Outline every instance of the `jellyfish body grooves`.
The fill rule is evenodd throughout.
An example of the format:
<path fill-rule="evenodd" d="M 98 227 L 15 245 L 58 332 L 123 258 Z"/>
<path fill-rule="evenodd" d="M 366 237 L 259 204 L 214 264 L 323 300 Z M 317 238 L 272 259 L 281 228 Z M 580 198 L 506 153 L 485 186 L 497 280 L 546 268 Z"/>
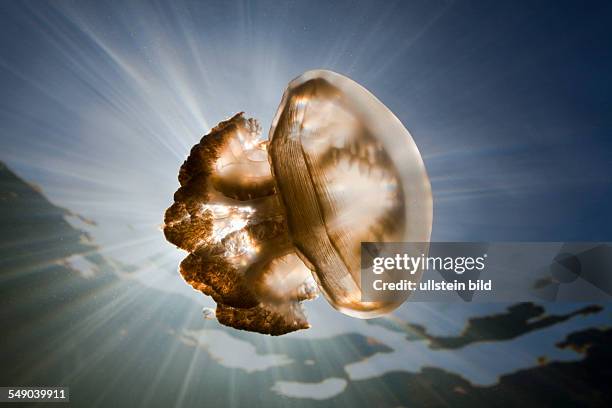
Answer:
<path fill-rule="evenodd" d="M 312 269 L 319 287 L 331 305 L 340 311 L 351 316 L 363 318 L 377 317 L 398 307 L 408 296 L 407 292 L 396 294 L 384 302 L 366 302 L 361 300 L 360 265 L 360 243 L 372 241 L 381 242 L 403 241 L 428 242 L 431 230 L 432 202 L 430 185 L 421 157 L 411 136 L 398 119 L 374 96 L 352 80 L 330 71 L 309 71 L 291 82 L 284 95 L 270 132 L 269 155 L 275 180 L 286 214 L 288 230 L 299 255 Z M 411 278 L 420 280 L 420 271 Z"/>
<path fill-rule="evenodd" d="M 276 194 L 264 144 L 259 138 L 259 127 L 253 119 L 246 119 L 240 113 L 215 127 L 194 146 L 179 173 L 180 187 L 175 194 L 173 205 L 167 209 L 164 220 L 164 233 L 168 241 L 190 253 L 180 265 L 181 275 L 193 288 L 210 296 L 217 302 L 216 316 L 220 323 L 233 327 L 273 335 L 278 335 L 309 327 L 299 301 L 314 298 L 316 291 L 310 272 L 296 256 L 288 236 L 284 214 Z"/>

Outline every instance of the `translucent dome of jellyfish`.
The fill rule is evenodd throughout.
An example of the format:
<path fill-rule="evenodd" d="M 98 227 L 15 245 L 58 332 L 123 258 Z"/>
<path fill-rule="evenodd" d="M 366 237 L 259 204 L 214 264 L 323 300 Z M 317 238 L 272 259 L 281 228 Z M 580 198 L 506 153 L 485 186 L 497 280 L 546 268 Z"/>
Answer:
<path fill-rule="evenodd" d="M 429 242 L 432 222 L 432 199 L 430 183 L 420 154 L 410 134 L 394 114 L 371 93 L 351 79 L 330 71 L 316 70 L 305 73 L 289 83 L 273 121 L 267 140 L 261 137 L 261 128 L 256 120 L 245 118 L 242 112 L 218 124 L 194 146 L 179 172 L 180 187 L 174 195 L 174 202 L 165 212 L 164 231 L 167 240 L 190 253 L 180 264 L 180 274 L 195 289 L 213 298 L 217 304 L 215 314 L 220 323 L 235 328 L 273 335 L 279 335 L 310 327 L 300 302 L 315 298 L 320 291 L 335 309 L 350 316 L 361 318 L 377 317 L 398 307 L 406 298 L 364 303 L 361 299 L 360 274 L 360 242 Z"/>

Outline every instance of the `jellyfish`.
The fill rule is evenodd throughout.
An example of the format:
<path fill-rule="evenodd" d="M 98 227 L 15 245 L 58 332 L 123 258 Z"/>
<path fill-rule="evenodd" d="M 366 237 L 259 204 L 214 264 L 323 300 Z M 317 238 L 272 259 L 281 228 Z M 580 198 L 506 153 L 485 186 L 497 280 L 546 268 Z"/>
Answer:
<path fill-rule="evenodd" d="M 301 302 L 313 299 L 320 293 L 338 311 L 356 318 L 373 318 L 395 310 L 406 298 L 383 301 L 363 301 L 360 276 L 360 242 L 429 242 L 432 222 L 432 193 L 426 170 L 414 140 L 396 116 L 369 91 L 345 76 L 326 70 L 307 71 L 288 84 L 266 140 L 262 137 L 260 123 L 239 113 L 217 125 L 194 146 L 179 171 L 180 186 L 164 216 L 164 233 L 167 240 L 189 253 L 179 266 L 181 275 L 194 289 L 212 297 L 216 304 L 215 316 L 220 323 L 235 328 L 273 335 L 280 335 L 310 327 Z"/>

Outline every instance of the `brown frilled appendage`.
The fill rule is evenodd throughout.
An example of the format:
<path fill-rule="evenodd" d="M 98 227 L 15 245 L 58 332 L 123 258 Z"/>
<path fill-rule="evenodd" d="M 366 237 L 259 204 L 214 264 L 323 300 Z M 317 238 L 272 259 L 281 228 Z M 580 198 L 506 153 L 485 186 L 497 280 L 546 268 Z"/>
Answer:
<path fill-rule="evenodd" d="M 244 118 L 240 113 L 216 126 L 194 146 L 179 172 L 180 187 L 174 195 L 174 204 L 166 210 L 164 221 L 164 233 L 167 240 L 190 254 L 180 264 L 180 274 L 193 288 L 212 297 L 217 304 L 216 315 L 219 322 L 231 327 L 273 335 L 279 335 L 309 327 L 299 301 L 313 298 L 316 293 L 310 272 L 293 253 L 281 205 L 275 193 L 275 185 L 270 170 L 264 143 L 258 140 L 259 127 L 256 121 Z"/>

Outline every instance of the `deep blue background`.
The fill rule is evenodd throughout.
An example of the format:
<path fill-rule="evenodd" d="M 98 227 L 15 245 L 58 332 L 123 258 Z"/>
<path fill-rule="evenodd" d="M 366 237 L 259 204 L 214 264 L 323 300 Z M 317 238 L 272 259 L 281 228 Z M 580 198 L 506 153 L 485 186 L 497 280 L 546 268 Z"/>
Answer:
<path fill-rule="evenodd" d="M 260 118 L 267 129 L 286 82 L 309 68 L 328 68 L 350 76 L 367 87 L 395 112 L 412 133 L 424 157 L 432 181 L 435 203 L 433 240 L 612 240 L 611 188 L 612 160 L 612 4 L 607 1 L 496 2 L 463 1 L 207 2 L 183 2 L 173 5 L 155 2 L 27 2 L 18 1 L 0 3 L 0 120 L 0 158 L 25 177 L 53 190 L 75 185 L 73 181 L 48 178 L 58 163 L 42 164 L 40 157 L 51 155 L 73 167 L 63 173 L 73 174 L 89 162 L 74 164 L 74 156 L 92 155 L 95 160 L 111 161 L 145 143 L 156 144 L 142 128 L 131 145 L 122 138 L 116 141 L 116 151 L 106 152 L 103 159 L 96 157 L 96 148 L 79 146 L 94 137 L 77 125 L 85 107 L 103 106 L 126 123 L 147 122 L 147 112 L 131 116 L 124 106 L 137 106 L 148 97 L 135 98 L 125 68 L 109 57 L 108 50 L 137 62 L 144 75 L 143 89 L 149 80 L 166 81 L 169 67 L 179 66 L 208 123 L 187 126 L 192 130 L 175 129 L 186 138 L 176 147 L 165 132 L 157 153 L 140 159 L 154 162 L 170 149 L 176 157 L 167 167 L 174 170 L 192 142 L 222 118 L 242 109 Z M 174 175 L 164 169 L 168 182 L 162 183 L 165 200 L 175 187 Z M 155 53 L 161 43 L 169 44 L 173 53 Z M 127 98 L 126 104 L 118 104 L 118 96 Z M 133 169 L 125 168 L 117 174 L 131 173 Z M 199 66 L 193 50 L 199 51 Z M 169 92 L 176 88 L 168 81 Z"/>

